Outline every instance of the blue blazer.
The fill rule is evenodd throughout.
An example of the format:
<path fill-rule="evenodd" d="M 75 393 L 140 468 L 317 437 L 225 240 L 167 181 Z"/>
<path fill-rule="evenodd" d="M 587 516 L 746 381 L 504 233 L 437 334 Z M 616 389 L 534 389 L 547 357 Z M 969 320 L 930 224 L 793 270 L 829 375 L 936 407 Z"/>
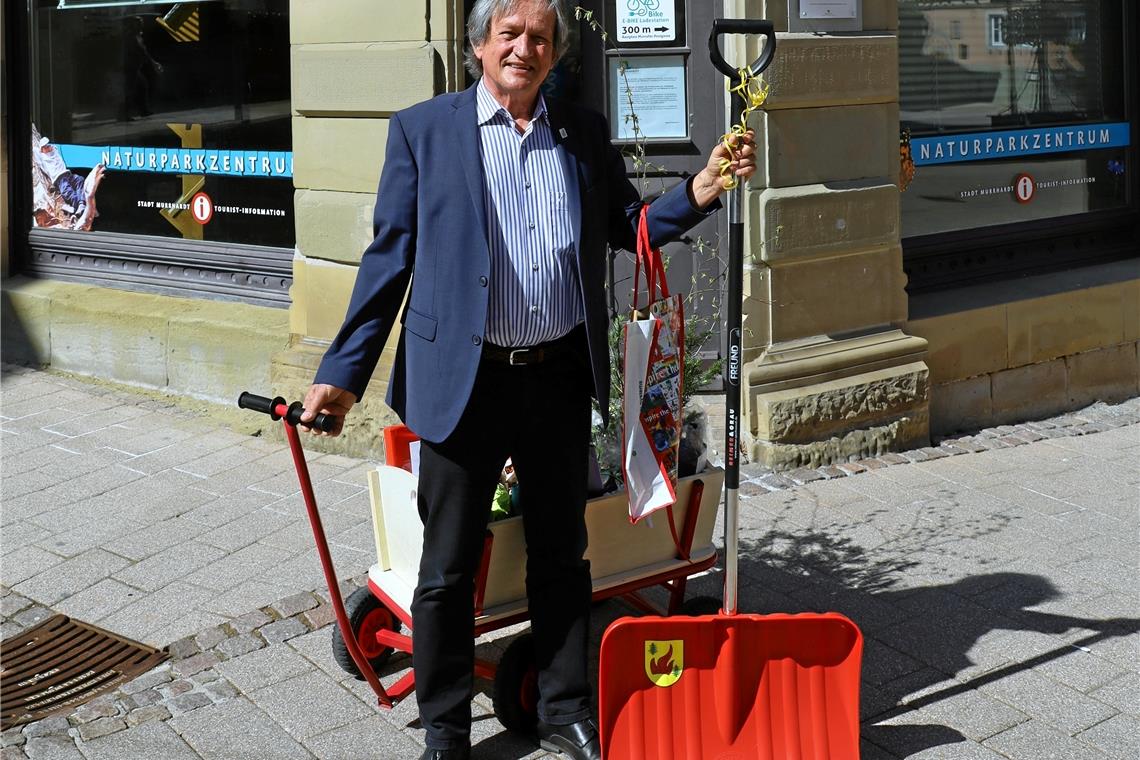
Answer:
<path fill-rule="evenodd" d="M 444 440 L 455 428 L 470 396 L 479 362 L 488 309 L 490 265 L 475 87 L 460 92 L 445 94 L 392 115 L 374 215 L 374 239 L 363 254 L 344 323 L 321 362 L 314 381 L 343 388 L 362 396 L 393 326 L 410 280 L 411 285 L 386 401 L 418 436 L 435 443 Z M 609 383 L 608 316 L 604 289 L 607 245 L 634 251 L 642 199 L 627 177 L 623 158 L 611 144 L 605 118 L 592 111 L 548 97 L 547 109 L 568 185 L 568 211 L 571 215 L 596 397 L 603 411 L 608 409 Z M 673 240 L 707 215 L 693 208 L 684 182 L 652 201 L 647 219 L 654 246 Z"/>

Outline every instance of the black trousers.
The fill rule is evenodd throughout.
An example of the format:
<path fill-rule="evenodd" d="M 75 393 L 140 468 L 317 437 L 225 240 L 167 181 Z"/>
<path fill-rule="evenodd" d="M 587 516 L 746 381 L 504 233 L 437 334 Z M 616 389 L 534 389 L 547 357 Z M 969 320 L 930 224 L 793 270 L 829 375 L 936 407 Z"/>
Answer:
<path fill-rule="evenodd" d="M 534 365 L 514 366 L 482 359 L 471 398 L 457 428 L 443 443 L 421 443 L 418 507 L 425 527 L 418 586 L 413 599 L 413 663 L 420 714 L 429 749 L 448 749 L 466 745 L 470 735 L 474 656 L 474 584 L 495 487 L 507 456 L 512 458 L 518 476 L 527 549 L 526 584 L 538 670 L 539 718 L 550 724 L 569 724 L 589 717 L 590 699 L 587 666 L 591 580 L 588 561 L 583 559 L 587 538 L 584 518 L 589 441 L 590 383 L 584 331 L 580 328 L 570 334 L 575 350 Z"/>

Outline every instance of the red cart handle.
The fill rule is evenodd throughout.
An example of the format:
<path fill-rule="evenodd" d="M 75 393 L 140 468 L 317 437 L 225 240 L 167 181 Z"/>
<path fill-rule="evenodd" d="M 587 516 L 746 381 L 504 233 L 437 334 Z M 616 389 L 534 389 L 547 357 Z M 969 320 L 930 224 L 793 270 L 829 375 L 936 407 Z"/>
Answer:
<path fill-rule="evenodd" d="M 301 424 L 301 416 L 305 411 L 300 401 L 288 405 L 283 398 L 279 396 L 272 399 L 247 392 L 242 392 L 239 397 L 237 405 L 241 408 L 259 412 L 270 415 L 274 421 L 284 418 L 289 425 Z M 336 416 L 319 413 L 308 426 L 324 432 L 331 431 L 336 422 Z"/>
<path fill-rule="evenodd" d="M 304 410 L 299 401 L 288 405 L 282 397 L 270 398 L 244 392 L 238 398 L 239 407 L 268 414 L 275 420 L 284 419 L 283 425 L 292 455 L 323 572 L 329 592 L 331 602 L 342 637 L 355 664 L 376 695 L 380 706 L 391 708 L 393 700 L 369 664 L 355 637 L 344 606 L 331 556 L 316 501 L 299 434 L 296 427 Z M 336 420 L 332 415 L 318 414 L 310 426 L 327 431 Z"/>

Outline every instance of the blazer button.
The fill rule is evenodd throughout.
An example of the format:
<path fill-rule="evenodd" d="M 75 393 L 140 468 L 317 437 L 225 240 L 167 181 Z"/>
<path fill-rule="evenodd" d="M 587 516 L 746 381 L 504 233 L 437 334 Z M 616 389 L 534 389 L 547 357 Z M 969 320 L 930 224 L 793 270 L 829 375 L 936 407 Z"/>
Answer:
<path fill-rule="evenodd" d="M 483 287 L 486 287 L 488 284 L 488 280 L 486 276 L 480 276 L 479 280 L 479 284 Z"/>
<path fill-rule="evenodd" d="M 478 335 L 473 335 L 471 340 L 472 340 L 473 345 L 479 346 L 482 342 L 482 338 Z"/>

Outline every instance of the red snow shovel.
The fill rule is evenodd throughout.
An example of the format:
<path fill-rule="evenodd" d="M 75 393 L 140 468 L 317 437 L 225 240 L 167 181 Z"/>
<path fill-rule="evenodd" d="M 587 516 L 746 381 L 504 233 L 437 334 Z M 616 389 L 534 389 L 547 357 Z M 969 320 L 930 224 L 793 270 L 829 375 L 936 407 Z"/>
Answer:
<path fill-rule="evenodd" d="M 729 277 L 727 298 L 728 358 L 725 369 L 727 419 L 725 455 L 725 571 L 724 606 L 719 614 L 696 617 L 649 617 L 617 619 L 604 633 L 600 657 L 599 727 L 603 756 L 609 760 L 857 760 L 859 756 L 859 684 L 863 637 L 855 624 L 841 614 L 737 614 L 737 547 L 743 251 L 740 187 L 729 192 Z M 765 35 L 765 51 L 748 69 L 754 78 L 770 64 L 776 47 L 773 25 L 766 20 L 715 20 L 709 42 L 713 64 L 731 80 L 739 73 L 726 63 L 719 49 L 720 34 Z"/>

